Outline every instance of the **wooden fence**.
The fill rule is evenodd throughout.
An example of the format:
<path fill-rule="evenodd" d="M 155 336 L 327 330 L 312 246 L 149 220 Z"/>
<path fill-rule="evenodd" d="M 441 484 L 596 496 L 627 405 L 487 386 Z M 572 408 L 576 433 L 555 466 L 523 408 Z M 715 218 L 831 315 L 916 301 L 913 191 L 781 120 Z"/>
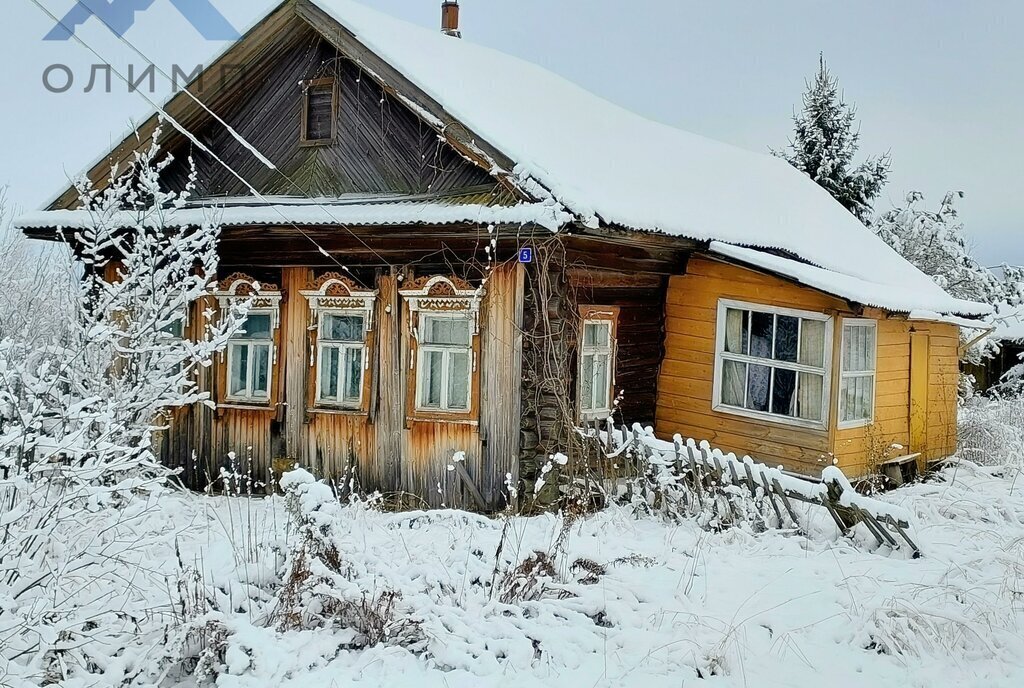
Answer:
<path fill-rule="evenodd" d="M 580 430 L 598 453 L 599 473 L 607 478 L 630 473 L 628 467 L 631 463 L 634 476 L 644 475 L 655 493 L 655 500 L 668 489 L 682 490 L 683 498 L 701 509 L 728 485 L 746 491 L 751 498 L 767 500 L 781 525 L 784 511 L 797 528 L 804 530 L 793 502 L 805 503 L 825 508 L 841 532 L 845 534 L 862 522 L 880 544 L 896 548 L 907 547 L 916 559 L 922 552 L 909 535 L 910 516 L 898 507 L 862 495 L 856 491 L 839 468 L 827 467 L 819 480 L 792 474 L 745 457 L 741 459 L 713 448 L 706 442 L 684 441 L 678 434 L 672 442 L 660 441 L 650 431 L 639 426 L 615 428 L 611 423 L 595 422 Z M 731 510 L 736 508 L 728 499 Z"/>

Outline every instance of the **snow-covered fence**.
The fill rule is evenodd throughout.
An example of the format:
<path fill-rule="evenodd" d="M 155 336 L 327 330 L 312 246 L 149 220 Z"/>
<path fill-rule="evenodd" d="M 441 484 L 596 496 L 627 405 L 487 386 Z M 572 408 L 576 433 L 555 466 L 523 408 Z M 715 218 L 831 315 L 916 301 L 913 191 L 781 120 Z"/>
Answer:
<path fill-rule="evenodd" d="M 583 434 L 597 442 L 605 459 L 638 458 L 647 469 L 646 473 L 656 492 L 681 487 L 686 498 L 702 509 L 706 500 L 713 500 L 716 488 L 726 487 L 749 491 L 750 496 L 767 500 L 781 524 L 784 510 L 796 527 L 801 527 L 800 518 L 792 502 L 800 502 L 822 507 L 829 513 L 841 533 L 846 533 L 861 522 L 881 544 L 896 548 L 907 546 L 916 558 L 921 551 L 909 535 L 910 515 L 902 508 L 859 494 L 839 468 L 831 466 L 822 471 L 821 480 L 798 476 L 757 462 L 748 456 L 741 458 L 711 447 L 709 443 L 686 440 L 677 434 L 672 442 L 657 439 L 651 430 L 637 424 L 616 428 L 610 421 L 603 427 L 598 423 L 583 430 Z"/>

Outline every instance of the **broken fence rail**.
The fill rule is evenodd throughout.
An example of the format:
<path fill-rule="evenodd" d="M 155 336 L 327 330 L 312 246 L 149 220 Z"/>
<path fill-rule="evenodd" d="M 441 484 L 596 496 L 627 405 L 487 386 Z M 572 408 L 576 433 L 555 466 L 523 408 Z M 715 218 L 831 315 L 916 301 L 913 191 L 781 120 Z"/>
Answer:
<path fill-rule="evenodd" d="M 880 544 L 896 548 L 906 545 L 915 557 L 920 556 L 920 549 L 909 535 L 911 517 L 902 508 L 859 494 L 840 469 L 833 466 L 823 469 L 820 481 L 791 474 L 755 461 L 749 456 L 740 458 L 713 448 L 706 441 L 699 443 L 676 434 L 673 443 L 658 439 L 651 431 L 635 423 L 631 429 L 624 425 L 617 429 L 609 422 L 604 426 L 598 421 L 584 430 L 584 434 L 598 440 L 606 457 L 611 458 L 635 451 L 655 470 L 658 480 L 679 482 L 677 477 L 688 476 L 690 481 L 681 481 L 699 502 L 703 502 L 707 490 L 714 485 L 730 485 L 748 489 L 754 497 L 760 489 L 782 523 L 781 505 L 798 528 L 803 528 L 792 502 L 796 501 L 824 507 L 844 535 L 858 523 L 863 523 Z"/>

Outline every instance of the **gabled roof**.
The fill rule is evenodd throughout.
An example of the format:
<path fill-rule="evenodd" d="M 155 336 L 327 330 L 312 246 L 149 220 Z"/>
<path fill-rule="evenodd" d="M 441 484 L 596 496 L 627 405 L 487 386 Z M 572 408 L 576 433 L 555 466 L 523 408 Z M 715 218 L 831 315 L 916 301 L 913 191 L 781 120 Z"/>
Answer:
<path fill-rule="evenodd" d="M 290 0 L 300 15 L 338 45 L 468 156 L 520 190 L 527 200 L 559 204 L 583 227 L 614 226 L 749 249 L 743 256 L 752 266 L 767 260 L 778 273 L 849 300 L 894 311 L 922 310 L 971 316 L 990 313 L 988 306 L 955 300 L 873 234 L 814 182 L 775 156 L 751 152 L 648 120 L 605 100 L 540 67 L 497 51 L 401 21 L 347 0 Z M 776 260 L 779 251 L 795 258 Z M 280 17 L 281 7 L 267 15 Z M 813 285 L 806 277 L 812 267 Z"/>

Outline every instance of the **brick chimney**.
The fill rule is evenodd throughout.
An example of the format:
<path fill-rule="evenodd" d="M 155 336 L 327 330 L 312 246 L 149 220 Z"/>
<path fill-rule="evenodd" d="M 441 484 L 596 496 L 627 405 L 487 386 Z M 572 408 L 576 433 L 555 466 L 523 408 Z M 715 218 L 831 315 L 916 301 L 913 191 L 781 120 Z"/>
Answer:
<path fill-rule="evenodd" d="M 458 0 L 445 0 L 442 4 L 442 33 L 449 36 L 460 38 L 461 34 L 459 27 L 459 15 L 460 9 Z"/>

